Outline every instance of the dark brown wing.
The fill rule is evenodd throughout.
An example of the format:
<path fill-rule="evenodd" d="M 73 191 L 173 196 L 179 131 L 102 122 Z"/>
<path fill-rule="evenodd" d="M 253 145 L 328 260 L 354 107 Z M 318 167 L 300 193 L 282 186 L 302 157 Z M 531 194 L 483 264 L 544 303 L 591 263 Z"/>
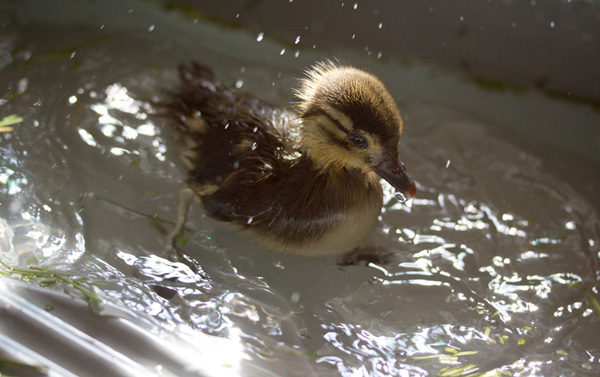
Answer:
<path fill-rule="evenodd" d="M 180 65 L 179 71 L 182 84 L 180 90 L 172 94 L 172 100 L 167 106 L 171 116 L 177 123 L 179 130 L 183 133 L 188 151 L 183 154 L 195 185 L 213 185 L 220 186 L 229 175 L 238 170 L 253 171 L 259 176 L 267 173 L 271 169 L 281 169 L 282 153 L 288 153 L 285 130 L 290 114 L 279 108 L 268 104 L 254 97 L 246 95 L 219 82 L 210 70 L 196 63 L 189 65 Z M 276 129 L 274 122 L 280 123 Z"/>

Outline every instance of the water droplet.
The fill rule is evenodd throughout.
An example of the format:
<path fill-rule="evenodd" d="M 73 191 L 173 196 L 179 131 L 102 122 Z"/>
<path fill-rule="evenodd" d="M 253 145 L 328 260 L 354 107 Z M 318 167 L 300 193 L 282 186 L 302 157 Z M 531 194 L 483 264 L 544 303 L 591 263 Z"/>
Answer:
<path fill-rule="evenodd" d="M 290 302 L 294 304 L 297 304 L 299 300 L 300 296 L 300 293 L 298 292 L 293 292 L 292 296 L 291 294 Z"/>
<path fill-rule="evenodd" d="M 224 127 L 224 129 L 228 129 L 229 127 L 229 123 L 226 123 Z"/>
<path fill-rule="evenodd" d="M 358 3 L 355 3 L 353 8 L 356 10 L 358 7 Z"/>
<path fill-rule="evenodd" d="M 402 203 L 403 203 L 407 201 L 407 197 L 402 193 L 398 191 L 397 190 L 394 194 L 395 199 Z"/>
<path fill-rule="evenodd" d="M 294 55 L 296 58 L 299 56 L 300 51 L 298 50 L 297 49 Z"/>
<path fill-rule="evenodd" d="M 151 32 L 155 29 L 155 25 L 151 25 L 148 27 L 148 31 Z"/>
<path fill-rule="evenodd" d="M 254 127 L 252 132 L 255 133 L 257 132 L 258 128 L 259 127 Z"/>
<path fill-rule="evenodd" d="M 232 165 L 233 169 L 238 169 L 239 167 L 239 161 L 235 161 Z"/>
<path fill-rule="evenodd" d="M 284 47 L 280 52 L 280 55 L 283 55 L 285 52 L 286 51 Z"/>
<path fill-rule="evenodd" d="M 252 149 L 253 151 L 256 150 L 257 147 L 257 143 L 255 142 L 254 141 L 251 147 L 251 151 Z"/>
<path fill-rule="evenodd" d="M 382 52 L 378 52 L 377 57 L 379 59 L 381 59 L 382 55 Z"/>
<path fill-rule="evenodd" d="M 378 28 L 381 29 L 382 29 L 383 25 L 382 23 L 379 23 Z"/>
<path fill-rule="evenodd" d="M 357 34 L 353 34 L 352 37 L 352 39 L 355 39 L 356 35 Z"/>
<path fill-rule="evenodd" d="M 260 32 L 257 37 L 256 39 L 258 42 L 262 41 L 264 37 L 264 33 L 262 32 Z"/>
<path fill-rule="evenodd" d="M 451 161 L 449 158 L 446 163 L 446 167 L 447 169 L 450 165 Z"/>
<path fill-rule="evenodd" d="M 253 217 L 248 217 L 247 224 L 251 224 L 253 221 Z"/>
<path fill-rule="evenodd" d="M 298 44 L 300 42 L 300 38 L 302 37 L 298 36 L 297 36 L 294 42 L 294 44 Z"/>
<path fill-rule="evenodd" d="M 235 84 L 235 86 L 238 90 L 239 89 L 242 87 L 244 83 L 243 79 L 238 79 Z"/>
<path fill-rule="evenodd" d="M 23 79 L 18 80 L 17 85 L 17 93 L 22 94 L 27 90 L 28 86 L 28 80 L 27 78 L 23 78 Z"/>
<path fill-rule="evenodd" d="M 68 100 L 70 104 L 73 104 L 77 102 L 77 98 L 76 96 L 72 96 L 68 98 L 70 99 Z"/>
<path fill-rule="evenodd" d="M 554 21 L 551 21 L 550 23 L 550 27 L 553 28 L 555 27 L 555 25 Z"/>

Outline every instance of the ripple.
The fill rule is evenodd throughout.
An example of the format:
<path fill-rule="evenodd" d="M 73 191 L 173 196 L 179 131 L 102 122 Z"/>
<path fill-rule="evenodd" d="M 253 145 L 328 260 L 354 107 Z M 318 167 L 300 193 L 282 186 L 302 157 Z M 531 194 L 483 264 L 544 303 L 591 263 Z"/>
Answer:
<path fill-rule="evenodd" d="M 204 215 L 199 205 L 190 208 L 185 255 L 175 262 L 163 257 L 165 237 L 176 217 L 177 193 L 186 179 L 177 166 L 177 143 L 171 128 L 158 115 L 150 100 L 160 88 L 176 86 L 172 61 L 165 61 L 165 45 L 133 36 L 103 40 L 92 49 L 78 49 L 76 66 L 69 57 L 40 61 L 43 49 L 30 34 L 18 43 L 26 50 L 1 69 L 11 77 L 9 85 L 21 91 L 19 96 L 0 102 L 0 111 L 22 115 L 25 121 L 0 146 L 3 163 L 0 169 L 0 242 L 2 261 L 12 265 L 39 264 L 71 272 L 108 285 L 92 287 L 103 300 L 120 308 L 158 334 L 173 334 L 202 348 L 204 344 L 194 337 L 201 333 L 230 340 L 232 357 L 250 363 L 247 370 L 273 373 L 290 369 L 280 360 L 293 360 L 299 372 L 316 371 L 323 374 L 424 376 L 469 370 L 518 375 L 566 374 L 577 371 L 590 376 L 597 374 L 599 315 L 589 298 L 598 299 L 600 220 L 590 201 L 552 171 L 539 156 L 496 134 L 492 125 L 465 112 L 423 102 L 402 106 L 408 121 L 402 156 L 418 184 L 418 197 L 400 204 L 393 196 L 393 190 L 384 183 L 385 203 L 379 222 L 366 241 L 391 253 L 388 265 L 338 267 L 333 260 L 278 255 L 259 250 Z M 64 38 L 50 38 L 48 48 L 60 49 Z M 147 61 L 161 61 L 168 69 L 163 70 L 148 66 Z M 120 47 L 143 45 L 143 54 Z M 250 77 L 245 76 L 244 88 L 251 88 Z"/>

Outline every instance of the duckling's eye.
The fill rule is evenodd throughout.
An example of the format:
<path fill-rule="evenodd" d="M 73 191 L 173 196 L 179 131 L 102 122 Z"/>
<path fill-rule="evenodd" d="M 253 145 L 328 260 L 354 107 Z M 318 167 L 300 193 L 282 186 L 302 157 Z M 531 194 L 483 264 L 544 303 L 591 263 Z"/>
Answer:
<path fill-rule="evenodd" d="M 349 141 L 354 145 L 359 148 L 366 148 L 368 147 L 368 143 L 366 139 L 360 135 L 358 134 L 350 133 L 348 136 Z"/>

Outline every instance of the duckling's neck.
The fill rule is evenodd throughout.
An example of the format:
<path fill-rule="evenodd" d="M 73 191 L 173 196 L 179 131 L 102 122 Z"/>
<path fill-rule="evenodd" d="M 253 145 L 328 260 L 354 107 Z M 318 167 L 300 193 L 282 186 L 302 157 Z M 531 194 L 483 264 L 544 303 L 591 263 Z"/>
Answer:
<path fill-rule="evenodd" d="M 375 192 L 381 191 L 378 175 L 371 169 L 364 171 L 358 168 L 342 164 L 341 161 L 329 159 L 326 154 L 312 154 L 305 152 L 298 161 L 300 165 L 305 166 L 306 169 L 311 171 L 316 180 L 325 180 L 320 182 L 327 182 L 326 187 L 337 187 L 336 191 L 341 193 L 345 192 L 344 188 L 352 188 L 352 193 L 346 192 L 345 195 L 351 194 L 352 197 L 364 195 L 353 191 L 355 190 L 364 191 L 364 194 L 376 188 Z M 375 196 L 375 202 L 381 202 L 381 198 Z"/>
<path fill-rule="evenodd" d="M 307 160 L 312 164 L 315 170 L 321 173 L 331 174 L 335 174 L 345 170 L 345 168 L 341 161 L 337 160 L 331 156 L 326 154 L 311 153 L 311 151 L 305 151 L 305 155 Z"/>

